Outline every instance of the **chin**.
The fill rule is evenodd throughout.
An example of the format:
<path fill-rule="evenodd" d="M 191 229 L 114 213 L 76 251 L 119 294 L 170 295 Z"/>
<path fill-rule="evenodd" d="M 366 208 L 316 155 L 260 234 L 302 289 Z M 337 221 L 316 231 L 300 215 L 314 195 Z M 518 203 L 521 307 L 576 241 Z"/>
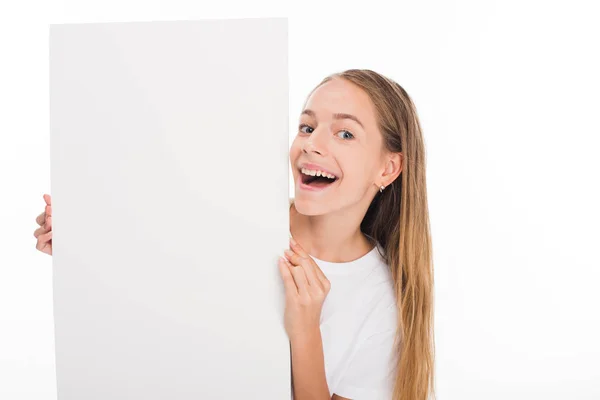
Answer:
<path fill-rule="evenodd" d="M 326 214 L 329 210 L 324 204 L 320 203 L 316 200 L 303 199 L 302 196 L 294 198 L 294 206 L 297 212 L 303 215 L 310 216 L 314 216 Z"/>

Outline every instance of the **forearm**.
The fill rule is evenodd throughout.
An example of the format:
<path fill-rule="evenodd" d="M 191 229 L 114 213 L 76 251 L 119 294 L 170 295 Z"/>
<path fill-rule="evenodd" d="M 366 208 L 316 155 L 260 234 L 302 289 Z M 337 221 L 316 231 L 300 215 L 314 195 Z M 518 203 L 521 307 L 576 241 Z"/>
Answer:
<path fill-rule="evenodd" d="M 290 341 L 291 345 L 292 371 L 292 375 L 295 400 L 331 400 L 329 390 L 326 378 L 322 340 L 320 329 L 317 328 L 308 333 Z"/>

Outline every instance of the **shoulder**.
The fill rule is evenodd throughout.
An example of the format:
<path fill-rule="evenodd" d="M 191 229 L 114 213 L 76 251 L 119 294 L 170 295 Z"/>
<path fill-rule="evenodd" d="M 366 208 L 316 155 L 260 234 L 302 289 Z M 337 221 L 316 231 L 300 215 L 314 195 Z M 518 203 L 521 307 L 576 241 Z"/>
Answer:
<path fill-rule="evenodd" d="M 363 327 L 363 333 L 369 336 L 377 333 L 384 332 L 388 333 L 394 331 L 398 325 L 398 304 L 393 277 L 389 267 L 378 252 L 372 264 L 363 276 L 359 277 L 361 282 L 356 282 L 354 294 L 356 298 L 354 310 L 355 316 Z"/>
<path fill-rule="evenodd" d="M 370 313 L 372 330 L 376 332 L 386 332 L 395 331 L 398 324 L 398 304 L 394 280 L 390 268 L 381 255 L 378 254 L 377 260 L 374 264 L 372 277 L 366 286 L 366 290 L 371 293 L 367 296 L 372 299 Z"/>

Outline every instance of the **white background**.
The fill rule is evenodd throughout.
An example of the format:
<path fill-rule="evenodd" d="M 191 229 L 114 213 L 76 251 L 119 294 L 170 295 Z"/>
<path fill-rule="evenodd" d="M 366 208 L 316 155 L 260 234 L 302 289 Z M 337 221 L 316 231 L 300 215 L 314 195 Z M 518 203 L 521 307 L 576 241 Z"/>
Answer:
<path fill-rule="evenodd" d="M 49 192 L 48 76 L 48 23 L 162 20 L 286 16 L 290 18 L 290 139 L 296 133 L 297 117 L 307 92 L 326 74 L 349 68 L 370 68 L 397 80 L 414 99 L 423 125 L 427 145 L 429 198 L 433 233 L 436 280 L 437 391 L 439 399 L 600 399 L 600 312 L 600 291 L 595 289 L 600 278 L 598 189 L 599 97 L 598 11 L 592 1 L 464 1 L 364 2 L 334 1 L 206 3 L 177 1 L 121 1 L 3 2 L 0 11 L 0 394 L 0 399 L 55 399 L 55 380 L 51 257 L 35 251 L 34 219 L 43 209 L 42 194 Z"/>

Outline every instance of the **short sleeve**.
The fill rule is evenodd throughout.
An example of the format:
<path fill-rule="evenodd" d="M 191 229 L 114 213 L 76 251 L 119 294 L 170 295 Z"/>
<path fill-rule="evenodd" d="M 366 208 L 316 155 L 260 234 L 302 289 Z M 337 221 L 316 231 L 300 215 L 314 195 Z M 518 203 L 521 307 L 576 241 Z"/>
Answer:
<path fill-rule="evenodd" d="M 333 392 L 339 396 L 354 400 L 391 400 L 395 378 L 397 355 L 394 348 L 395 328 L 372 335 L 360 344 L 342 378 Z"/>

